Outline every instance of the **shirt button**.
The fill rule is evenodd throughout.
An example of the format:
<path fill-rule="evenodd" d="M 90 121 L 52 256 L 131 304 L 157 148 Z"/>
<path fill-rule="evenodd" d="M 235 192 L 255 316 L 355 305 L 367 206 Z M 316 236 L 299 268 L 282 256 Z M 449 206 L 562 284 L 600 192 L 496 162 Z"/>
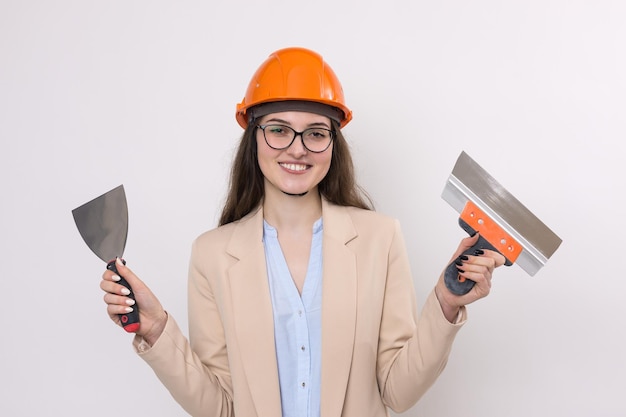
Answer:
<path fill-rule="evenodd" d="M 302 382 L 301 386 L 302 384 L 302 388 L 305 388 L 306 384 L 305 382 Z"/>
<path fill-rule="evenodd" d="M 305 346 L 301 346 L 301 350 L 304 351 L 305 351 Z"/>

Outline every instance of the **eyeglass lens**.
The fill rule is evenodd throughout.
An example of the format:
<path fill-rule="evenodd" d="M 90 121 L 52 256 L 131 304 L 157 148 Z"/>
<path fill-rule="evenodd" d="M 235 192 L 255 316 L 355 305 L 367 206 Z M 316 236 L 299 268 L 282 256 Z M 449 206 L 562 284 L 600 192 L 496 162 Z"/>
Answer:
<path fill-rule="evenodd" d="M 323 128 L 311 128 L 307 129 L 302 132 L 298 132 L 290 127 L 282 125 L 262 125 L 258 126 L 263 130 L 265 139 L 268 145 L 273 148 L 278 150 L 288 148 L 293 142 L 296 136 L 300 135 L 304 144 L 305 148 L 312 152 L 322 152 L 328 148 L 333 138 L 333 131 Z"/>

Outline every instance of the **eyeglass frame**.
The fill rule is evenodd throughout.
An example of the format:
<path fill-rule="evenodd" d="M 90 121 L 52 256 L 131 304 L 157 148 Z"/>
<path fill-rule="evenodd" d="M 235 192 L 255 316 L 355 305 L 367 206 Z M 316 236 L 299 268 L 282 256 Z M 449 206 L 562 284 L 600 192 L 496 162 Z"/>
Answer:
<path fill-rule="evenodd" d="M 300 132 L 297 131 L 291 127 L 286 125 L 274 123 L 275 124 L 269 124 L 261 125 L 257 124 L 255 127 L 259 129 L 263 132 L 263 136 L 266 143 L 271 149 L 278 150 L 283 150 L 287 149 L 292 146 L 296 138 L 296 137 L 300 136 L 301 141 L 304 148 L 308 151 L 314 153 L 322 153 L 326 151 L 334 141 L 336 137 L 336 132 L 330 129 L 318 127 L 310 128 L 304 130 Z M 265 128 L 270 126 L 278 126 L 289 129 L 294 132 L 294 136 L 287 146 L 279 148 L 274 147 L 270 145 L 267 139 L 265 132 Z M 330 139 L 327 146 L 323 150 L 319 151 L 315 151 L 308 148 L 304 142 L 303 133 L 304 133 L 310 130 L 324 130 L 330 133 Z"/>

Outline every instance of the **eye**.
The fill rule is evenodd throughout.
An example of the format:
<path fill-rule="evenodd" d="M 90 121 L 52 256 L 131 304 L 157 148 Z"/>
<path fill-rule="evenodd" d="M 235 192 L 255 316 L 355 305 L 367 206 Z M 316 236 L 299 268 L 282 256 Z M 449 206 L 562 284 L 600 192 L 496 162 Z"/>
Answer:
<path fill-rule="evenodd" d="M 285 136 L 289 135 L 289 129 L 284 126 L 278 125 L 267 125 L 265 129 L 267 133 L 268 133 L 275 136 Z"/>
<path fill-rule="evenodd" d="M 330 131 L 323 129 L 319 128 L 321 129 L 310 129 L 306 131 L 305 135 L 307 139 L 312 140 L 319 141 L 323 141 L 329 139 L 330 135 Z"/>

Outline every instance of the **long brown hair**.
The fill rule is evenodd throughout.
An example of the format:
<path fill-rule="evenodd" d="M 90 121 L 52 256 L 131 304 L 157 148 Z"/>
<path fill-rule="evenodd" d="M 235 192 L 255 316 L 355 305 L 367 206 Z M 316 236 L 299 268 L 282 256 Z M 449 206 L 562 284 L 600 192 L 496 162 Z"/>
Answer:
<path fill-rule="evenodd" d="M 257 207 L 262 201 L 264 194 L 264 177 L 258 164 L 257 156 L 256 123 L 249 123 L 241 138 L 231 169 L 228 195 L 219 220 L 219 226 L 241 219 Z M 342 206 L 352 206 L 373 211 L 373 204 L 369 196 L 356 182 L 353 163 L 348 144 L 337 123 L 331 120 L 335 134 L 332 150 L 331 164 L 328 173 L 318 186 L 319 193 L 330 202 Z"/>

